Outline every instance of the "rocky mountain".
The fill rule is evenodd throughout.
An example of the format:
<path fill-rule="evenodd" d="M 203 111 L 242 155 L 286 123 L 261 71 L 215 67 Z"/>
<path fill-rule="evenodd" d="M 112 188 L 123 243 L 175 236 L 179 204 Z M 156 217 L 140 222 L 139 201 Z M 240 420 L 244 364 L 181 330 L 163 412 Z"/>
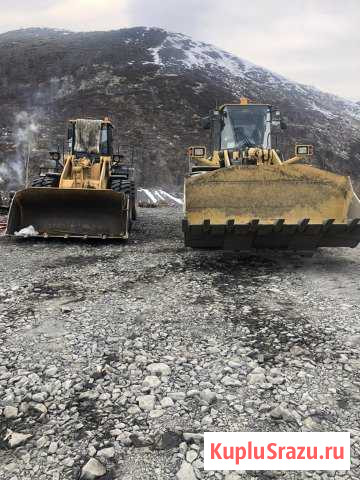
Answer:
<path fill-rule="evenodd" d="M 286 116 L 288 129 L 278 142 L 285 154 L 291 154 L 294 142 L 309 142 L 315 145 L 317 153 L 314 163 L 325 164 L 328 169 L 352 175 L 357 183 L 360 178 L 360 105 L 305 85 L 299 84 L 205 43 L 195 41 L 186 36 L 155 28 L 138 27 L 114 31 L 76 33 L 62 30 L 40 29 L 27 29 L 0 34 L 0 102 L 2 114 L 0 120 L 0 177 L 7 178 L 10 169 L 4 167 L 4 162 L 11 162 L 17 174 L 25 153 L 29 134 L 34 139 L 32 166 L 47 160 L 46 151 L 51 144 L 62 144 L 65 123 L 68 118 L 87 116 L 99 117 L 110 116 L 115 124 L 119 145 L 133 145 L 132 152 L 137 165 L 139 183 L 146 185 L 181 185 L 183 175 L 187 169 L 184 152 L 189 144 L 207 142 L 207 133 L 201 129 L 199 119 L 218 103 L 237 100 L 242 95 L 253 100 L 277 105 Z"/>

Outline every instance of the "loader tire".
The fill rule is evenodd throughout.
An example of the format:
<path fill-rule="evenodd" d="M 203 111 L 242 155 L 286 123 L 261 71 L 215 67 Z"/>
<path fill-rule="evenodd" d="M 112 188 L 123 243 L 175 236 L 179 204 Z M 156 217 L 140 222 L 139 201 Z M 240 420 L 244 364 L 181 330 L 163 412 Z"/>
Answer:
<path fill-rule="evenodd" d="M 131 216 L 133 221 L 135 221 L 137 217 L 136 204 L 136 191 L 135 182 L 133 181 L 131 181 L 131 189 L 130 193 L 131 205 Z"/>
<path fill-rule="evenodd" d="M 41 188 L 47 188 L 51 187 L 56 188 L 59 186 L 59 177 L 46 176 L 44 177 L 39 177 L 35 179 L 32 183 L 32 187 Z"/>
<path fill-rule="evenodd" d="M 121 179 L 117 178 L 113 179 L 110 178 L 110 181 L 109 185 L 110 189 L 116 192 L 123 193 L 125 193 L 129 198 L 129 214 L 128 218 L 129 218 L 128 228 L 129 232 L 131 231 L 132 227 L 132 220 L 134 220 L 133 215 L 133 201 L 131 195 L 131 183 L 129 180 Z"/>
<path fill-rule="evenodd" d="M 137 214 L 135 200 L 131 198 L 130 201 L 130 206 L 131 218 L 134 222 L 137 218 Z"/>
<path fill-rule="evenodd" d="M 128 180 L 122 179 L 115 178 L 117 179 L 111 179 L 110 182 L 110 189 L 112 189 L 112 190 L 120 193 L 124 193 L 130 196 L 131 184 L 132 183 Z"/>

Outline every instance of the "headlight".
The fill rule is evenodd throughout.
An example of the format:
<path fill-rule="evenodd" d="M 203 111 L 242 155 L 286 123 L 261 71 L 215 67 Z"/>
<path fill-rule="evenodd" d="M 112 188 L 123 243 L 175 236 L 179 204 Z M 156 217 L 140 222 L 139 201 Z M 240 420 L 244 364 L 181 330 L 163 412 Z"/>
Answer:
<path fill-rule="evenodd" d="M 295 155 L 298 156 L 312 156 L 314 152 L 314 149 L 312 145 L 297 145 L 295 148 Z"/>
<path fill-rule="evenodd" d="M 51 151 L 53 152 L 49 152 L 50 156 L 50 159 L 54 161 L 59 161 L 61 156 L 60 157 L 60 153 L 57 151 Z"/>

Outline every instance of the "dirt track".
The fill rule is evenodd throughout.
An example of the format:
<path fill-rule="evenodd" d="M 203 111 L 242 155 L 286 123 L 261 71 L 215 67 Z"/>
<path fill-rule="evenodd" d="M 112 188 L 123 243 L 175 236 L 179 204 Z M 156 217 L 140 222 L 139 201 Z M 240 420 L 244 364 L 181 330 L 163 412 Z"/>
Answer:
<path fill-rule="evenodd" d="M 53 242 L 1 239 L 0 318 L 0 479 L 75 479 L 92 456 L 106 468 L 108 479 L 178 479 L 214 478 L 230 480 L 241 478 L 327 479 L 335 477 L 331 472 L 265 473 L 247 472 L 242 475 L 202 472 L 201 441 L 196 434 L 209 430 L 260 431 L 352 431 L 353 465 L 351 472 L 338 472 L 335 478 L 359 479 L 360 399 L 360 249 L 322 250 L 309 259 L 294 254 L 267 252 L 245 256 L 224 252 L 186 250 L 183 246 L 180 226 L 181 210 L 174 208 L 142 209 L 129 244 Z M 6 436 L 7 429 L 33 435 L 16 448 L 10 448 Z"/>

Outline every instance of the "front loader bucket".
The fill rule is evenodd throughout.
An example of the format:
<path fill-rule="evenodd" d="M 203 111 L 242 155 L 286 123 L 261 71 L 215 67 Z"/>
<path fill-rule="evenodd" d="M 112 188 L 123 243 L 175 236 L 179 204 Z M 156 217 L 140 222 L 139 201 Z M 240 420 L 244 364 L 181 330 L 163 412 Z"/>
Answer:
<path fill-rule="evenodd" d="M 187 177 L 185 184 L 185 218 L 183 222 L 183 229 L 186 245 L 195 248 L 216 248 L 234 250 L 250 250 L 254 248 L 267 248 L 301 250 L 313 250 L 319 247 L 355 247 L 360 241 L 360 201 L 354 192 L 349 178 L 318 169 L 307 165 L 289 165 L 234 166 Z"/>
<path fill-rule="evenodd" d="M 107 190 L 81 189 L 37 188 L 30 188 L 17 192 L 14 197 L 10 208 L 6 233 L 11 236 L 28 226 L 33 226 L 38 235 L 44 237 L 122 239 L 128 239 L 129 216 L 128 199 L 125 194 Z"/>

